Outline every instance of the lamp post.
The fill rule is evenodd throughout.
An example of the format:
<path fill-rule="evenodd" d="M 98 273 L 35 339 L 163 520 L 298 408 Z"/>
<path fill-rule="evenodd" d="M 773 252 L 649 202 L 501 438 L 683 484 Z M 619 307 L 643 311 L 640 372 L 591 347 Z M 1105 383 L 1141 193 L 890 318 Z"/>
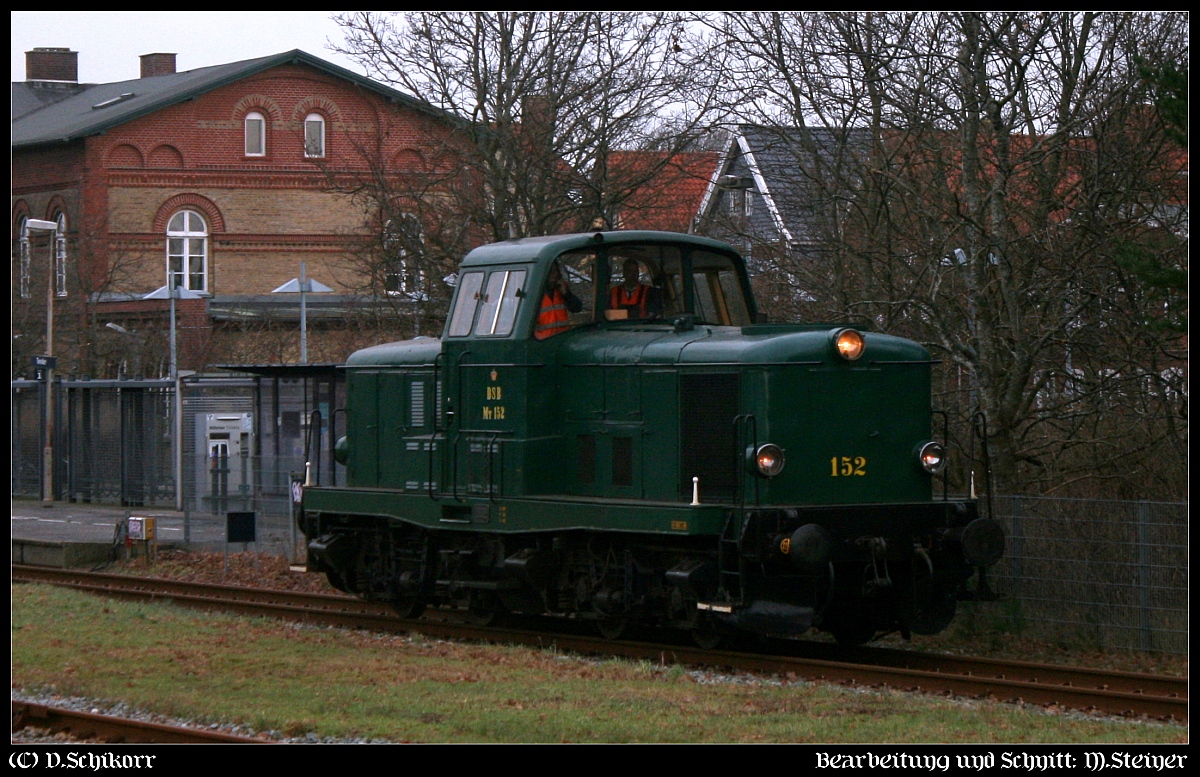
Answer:
<path fill-rule="evenodd" d="M 206 297 L 205 293 L 168 285 L 160 287 L 142 298 L 145 299 L 170 299 L 170 305 L 169 339 L 170 347 L 169 377 L 174 380 L 178 373 L 176 337 L 176 299 L 198 299 Z"/>
<path fill-rule="evenodd" d="M 26 228 L 30 231 L 42 231 L 50 233 L 50 261 L 48 267 L 47 301 L 46 360 L 45 375 L 46 379 L 45 442 L 43 453 L 43 507 L 52 507 L 54 500 L 54 478 L 53 455 L 54 417 L 55 413 L 53 383 L 54 359 L 53 335 L 56 268 L 55 263 L 55 248 L 58 226 L 57 222 L 37 219 L 26 219 Z"/>
<path fill-rule="evenodd" d="M 300 276 L 291 280 L 275 289 L 271 293 L 299 293 L 300 309 L 300 363 L 304 364 L 308 362 L 307 349 L 306 294 L 311 293 L 319 293 L 332 292 L 333 289 L 317 281 L 306 278 L 306 263 L 300 262 Z"/>
<path fill-rule="evenodd" d="M 176 299 L 196 299 L 207 297 L 206 293 L 193 291 L 175 286 L 169 280 L 167 284 L 146 295 L 143 299 L 159 299 L 168 298 L 170 311 L 169 334 L 170 350 L 169 375 L 174 384 L 174 395 L 172 449 L 176 503 L 176 510 L 183 511 L 182 476 L 182 409 L 181 382 L 178 367 L 176 337 Z M 185 529 L 187 524 L 185 515 Z"/>

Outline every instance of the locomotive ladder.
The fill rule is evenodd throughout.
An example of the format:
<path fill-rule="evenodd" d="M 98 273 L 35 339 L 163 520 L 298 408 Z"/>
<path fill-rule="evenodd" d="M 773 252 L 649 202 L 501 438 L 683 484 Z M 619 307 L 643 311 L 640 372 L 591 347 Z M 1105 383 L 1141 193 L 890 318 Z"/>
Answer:
<path fill-rule="evenodd" d="M 741 550 L 749 518 L 744 510 L 730 510 L 720 537 L 718 547 L 718 598 L 725 603 L 745 604 L 745 560 Z"/>
<path fill-rule="evenodd" d="M 733 463 L 736 507 L 729 510 L 718 544 L 718 596 L 722 602 L 742 605 L 746 605 L 746 562 L 742 551 L 745 537 L 750 520 L 746 507 L 746 497 L 744 479 L 741 474 L 741 451 L 745 450 L 747 440 L 757 447 L 757 418 L 752 414 L 742 414 L 733 417 L 733 436 L 735 441 Z M 757 482 L 753 501 L 758 502 Z"/>

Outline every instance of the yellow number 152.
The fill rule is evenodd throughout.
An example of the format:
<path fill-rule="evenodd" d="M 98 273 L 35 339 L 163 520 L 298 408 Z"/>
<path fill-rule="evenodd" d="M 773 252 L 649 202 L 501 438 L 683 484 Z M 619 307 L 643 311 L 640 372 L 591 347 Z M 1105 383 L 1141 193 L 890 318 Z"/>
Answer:
<path fill-rule="evenodd" d="M 840 457 L 835 456 L 831 458 L 831 477 L 865 476 L 866 458 L 861 456 L 857 457 L 844 456 Z"/>

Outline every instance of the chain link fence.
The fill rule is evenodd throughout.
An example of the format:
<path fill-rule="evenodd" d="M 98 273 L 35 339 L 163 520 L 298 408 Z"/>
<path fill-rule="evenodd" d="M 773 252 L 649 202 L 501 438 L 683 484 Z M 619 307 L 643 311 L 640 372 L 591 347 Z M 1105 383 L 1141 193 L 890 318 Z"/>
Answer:
<path fill-rule="evenodd" d="M 224 542 L 230 513 L 253 514 L 255 518 L 257 550 L 294 559 L 303 557 L 303 541 L 292 518 L 291 482 L 293 478 L 302 479 L 305 465 L 303 457 L 269 457 L 238 454 L 227 456 L 218 451 L 216 455 L 193 455 L 184 458 L 185 477 L 190 472 L 190 487 L 184 492 L 185 544 L 211 544 Z"/>

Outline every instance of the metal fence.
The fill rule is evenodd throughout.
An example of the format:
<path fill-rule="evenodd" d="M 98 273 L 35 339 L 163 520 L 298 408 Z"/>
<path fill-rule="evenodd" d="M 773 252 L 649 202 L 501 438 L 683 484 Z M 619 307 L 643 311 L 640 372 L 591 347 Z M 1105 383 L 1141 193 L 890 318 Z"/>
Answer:
<path fill-rule="evenodd" d="M 260 552 L 284 556 L 292 560 L 303 557 L 303 538 L 298 532 L 292 513 L 291 481 L 303 477 L 304 457 L 271 457 L 244 455 L 240 453 L 234 456 L 194 455 L 184 457 L 184 475 L 188 485 L 183 502 L 184 545 L 211 545 L 225 542 L 230 513 L 253 513 L 256 530 L 254 548 Z"/>
<path fill-rule="evenodd" d="M 994 634 L 1016 633 L 1073 646 L 1187 653 L 1188 631 L 1188 505 L 1184 503 L 1109 501 L 998 495 L 992 502 L 1008 537 L 1007 553 L 990 575 L 991 587 L 1001 596 L 996 602 L 964 603 L 955 628 L 978 628 Z M 191 387 L 184 399 L 182 477 L 186 541 L 198 543 L 220 540 L 228 512 L 251 511 L 257 514 L 260 550 L 291 556 L 297 550 L 289 496 L 292 476 L 304 471 L 303 446 L 313 400 L 330 401 L 305 389 L 299 400 L 275 392 L 265 401 L 245 379 Z M 136 506 L 175 506 L 170 420 L 174 388 L 166 381 L 64 382 L 56 392 L 56 499 Z M 44 418 L 44 385 L 34 381 L 13 381 L 11 410 L 12 494 L 19 497 L 40 498 Z M 335 433 L 325 412 L 319 433 L 327 459 Z M 320 481 L 325 484 L 344 482 L 344 470 L 329 463 Z M 238 443 L 241 422 L 261 437 L 257 447 Z"/>
<path fill-rule="evenodd" d="M 183 382 L 183 396 L 177 406 L 173 380 L 55 380 L 53 424 L 46 424 L 46 383 L 32 380 L 12 381 L 10 411 L 11 492 L 14 497 L 43 499 L 46 429 L 52 428 L 53 500 L 138 507 L 176 507 L 199 514 L 218 509 L 249 509 L 286 518 L 291 510 L 288 492 L 292 472 L 303 472 L 309 460 L 315 477 L 328 486 L 344 475 L 344 467 L 333 462 L 331 409 L 337 398 L 314 390 L 302 381 L 284 381 L 284 388 L 248 377 L 212 377 Z M 180 409 L 179 500 L 176 496 L 174 413 Z"/>
<path fill-rule="evenodd" d="M 995 497 L 996 518 L 1004 525 L 1008 540 L 1007 553 L 989 577 L 1001 599 L 986 606 L 990 628 L 1074 646 L 1182 653 L 1188 652 L 1188 505 L 1184 503 L 1066 499 L 1023 496 Z"/>
<path fill-rule="evenodd" d="M 55 499 L 137 506 L 173 506 L 175 492 L 170 421 L 174 389 L 171 381 L 158 380 L 130 381 L 70 381 L 56 381 L 53 450 Z M 11 417 L 12 495 L 42 499 L 46 393 L 44 381 L 12 381 Z"/>
<path fill-rule="evenodd" d="M 185 480 L 190 480 L 189 487 L 185 491 L 184 510 L 198 516 L 220 516 L 231 511 L 254 511 L 262 515 L 286 517 L 291 515 L 291 496 L 290 491 L 292 476 L 303 476 L 305 462 L 302 456 L 281 457 L 257 456 L 239 454 L 232 456 L 210 455 L 194 455 L 184 457 Z"/>

